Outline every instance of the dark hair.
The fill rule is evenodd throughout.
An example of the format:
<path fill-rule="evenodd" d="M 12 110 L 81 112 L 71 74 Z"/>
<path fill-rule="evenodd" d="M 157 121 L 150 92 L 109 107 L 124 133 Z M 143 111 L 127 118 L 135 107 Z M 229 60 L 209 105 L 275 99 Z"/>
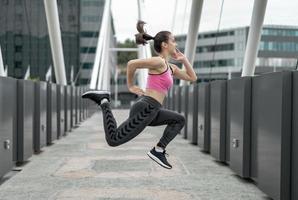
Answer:
<path fill-rule="evenodd" d="M 151 36 L 145 32 L 143 27 L 145 23 L 145 22 L 140 20 L 137 22 L 137 26 L 136 26 L 139 33 L 137 34 L 135 34 L 136 42 L 138 44 L 143 44 L 143 45 L 147 44 L 147 41 L 153 39 L 154 41 L 154 50 L 158 53 L 160 53 L 162 49 L 161 46 L 162 42 L 168 42 L 169 36 L 172 33 L 168 31 L 161 31 L 157 33 L 154 37 Z"/>

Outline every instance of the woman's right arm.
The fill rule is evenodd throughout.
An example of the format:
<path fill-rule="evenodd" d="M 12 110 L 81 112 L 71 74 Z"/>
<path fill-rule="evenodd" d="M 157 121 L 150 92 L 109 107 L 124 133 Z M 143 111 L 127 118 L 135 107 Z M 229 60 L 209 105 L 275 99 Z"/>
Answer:
<path fill-rule="evenodd" d="M 141 59 L 134 59 L 129 61 L 127 65 L 127 87 L 129 88 L 133 86 L 133 80 L 136 69 L 143 68 L 156 69 L 162 67 L 165 65 L 164 60 L 160 57 L 151 57 L 153 58 Z"/>

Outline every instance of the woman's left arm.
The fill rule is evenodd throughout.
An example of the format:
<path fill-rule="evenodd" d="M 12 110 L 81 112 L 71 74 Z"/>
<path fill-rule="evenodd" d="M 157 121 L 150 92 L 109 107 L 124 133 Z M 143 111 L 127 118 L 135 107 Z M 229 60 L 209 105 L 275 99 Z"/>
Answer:
<path fill-rule="evenodd" d="M 185 55 L 184 55 L 179 51 L 174 55 L 172 57 L 174 60 L 182 62 L 182 63 L 185 67 L 185 70 L 182 70 L 177 66 L 173 64 L 170 65 L 174 66 L 173 74 L 176 78 L 188 81 L 196 82 L 197 78 L 195 71 L 194 72 L 193 68 L 188 60 Z"/>

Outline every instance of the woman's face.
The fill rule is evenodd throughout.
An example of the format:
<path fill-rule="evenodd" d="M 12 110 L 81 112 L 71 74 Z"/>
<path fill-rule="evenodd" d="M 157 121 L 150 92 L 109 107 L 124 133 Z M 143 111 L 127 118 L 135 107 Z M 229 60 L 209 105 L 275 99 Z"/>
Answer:
<path fill-rule="evenodd" d="M 171 34 L 169 35 L 168 44 L 168 50 L 170 54 L 171 55 L 175 53 L 176 52 L 176 48 L 177 44 L 173 35 Z"/>

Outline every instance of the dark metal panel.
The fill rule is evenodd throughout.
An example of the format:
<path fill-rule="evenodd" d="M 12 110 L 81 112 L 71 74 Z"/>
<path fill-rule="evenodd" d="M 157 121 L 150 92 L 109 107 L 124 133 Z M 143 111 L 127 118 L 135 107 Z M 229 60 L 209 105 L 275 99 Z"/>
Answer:
<path fill-rule="evenodd" d="M 171 109 L 171 93 L 169 89 L 167 96 L 167 109 Z"/>
<path fill-rule="evenodd" d="M 208 83 L 199 83 L 198 88 L 198 138 L 198 145 L 202 150 L 206 152 L 210 152 L 210 84 Z"/>
<path fill-rule="evenodd" d="M 229 161 L 230 167 L 235 172 L 240 176 L 246 178 L 250 177 L 250 152 L 251 124 L 251 77 L 245 77 L 243 78 L 236 78 L 228 81 L 227 86 L 227 135 L 230 135 L 230 139 L 227 142 L 227 160 Z"/>
<path fill-rule="evenodd" d="M 171 100 L 171 110 L 173 110 L 174 112 L 175 108 L 175 97 L 174 99 L 175 95 L 175 88 L 174 85 L 171 89 L 171 95 L 172 93 Z"/>
<path fill-rule="evenodd" d="M 77 125 L 79 122 L 79 97 L 80 99 L 79 94 L 79 88 L 77 87 L 75 87 L 75 124 Z"/>
<path fill-rule="evenodd" d="M 57 140 L 58 138 L 58 125 L 57 121 L 58 115 L 58 111 L 57 106 L 58 108 L 57 95 L 58 91 L 57 90 L 57 86 L 56 84 L 52 84 L 52 138 L 53 140 Z"/>
<path fill-rule="evenodd" d="M 290 199 L 290 144 L 291 129 L 292 89 L 292 72 L 281 72 L 277 73 L 272 73 L 252 78 L 252 113 L 251 158 L 251 177 L 256 181 L 259 188 L 274 199 L 278 199 L 285 200 Z"/>
<path fill-rule="evenodd" d="M 80 103 L 81 101 L 80 108 L 81 121 L 84 121 L 84 105 L 85 99 L 81 98 L 80 98 Z M 81 97 L 81 94 L 85 93 L 84 92 L 84 88 L 82 85 L 80 88 L 80 96 Z"/>
<path fill-rule="evenodd" d="M 58 130 L 57 123 L 57 88 L 56 84 L 48 83 L 47 84 L 48 89 L 47 92 L 47 134 L 47 144 L 52 144 L 52 142 L 58 138 L 58 133 L 57 135 Z"/>
<path fill-rule="evenodd" d="M 34 122 L 34 151 L 38 153 L 41 149 L 42 147 L 46 146 L 47 140 L 46 123 L 47 117 L 46 119 L 47 111 L 47 83 L 45 82 L 35 82 L 35 93 Z"/>
<path fill-rule="evenodd" d="M 220 80 L 218 81 L 214 81 L 210 83 L 210 125 L 211 143 L 210 150 L 211 154 L 215 159 L 219 161 L 224 162 L 226 161 L 226 81 Z"/>
<path fill-rule="evenodd" d="M 82 99 L 81 97 L 82 101 L 82 119 L 85 120 L 86 119 L 85 110 L 85 105 L 86 99 Z M 85 87 L 82 87 L 81 93 L 82 95 L 85 91 Z"/>
<path fill-rule="evenodd" d="M 181 87 L 178 85 L 176 85 L 175 88 L 175 99 L 176 97 L 175 103 L 176 101 L 175 106 L 175 111 L 179 112 L 180 114 L 181 112 Z"/>
<path fill-rule="evenodd" d="M 171 87 L 168 92 L 168 108 L 169 110 L 173 110 L 173 87 Z"/>
<path fill-rule="evenodd" d="M 187 125 L 188 121 L 187 123 L 188 117 L 188 95 L 189 87 L 188 85 L 184 85 L 183 87 L 182 85 L 181 98 L 181 114 L 185 116 L 186 122 L 184 126 L 181 130 L 181 134 L 183 135 L 183 138 L 187 139 L 187 127 L 188 129 Z"/>
<path fill-rule="evenodd" d="M 188 119 L 187 124 L 188 122 L 187 137 L 191 144 L 197 144 L 197 104 L 197 92 L 198 88 L 197 84 L 192 84 L 190 85 L 189 86 L 189 91 L 188 96 L 189 94 L 188 103 Z"/>
<path fill-rule="evenodd" d="M 291 190 L 291 199 L 293 200 L 297 200 L 298 198 L 298 189 L 297 191 L 298 185 L 298 72 L 294 72 L 293 75 L 293 110 L 292 129 L 292 151 L 291 156 L 292 161 L 291 172 L 292 172 L 291 179 L 291 185 L 292 183 Z"/>
<path fill-rule="evenodd" d="M 70 114 L 71 121 L 70 122 L 71 126 L 71 130 L 74 126 L 75 120 L 74 110 L 75 106 L 74 91 L 75 93 L 74 88 L 74 86 L 69 87 L 71 88 L 71 92 L 70 97 L 71 101 L 70 99 L 71 103 Z"/>
<path fill-rule="evenodd" d="M 16 161 L 19 162 L 23 162 L 25 161 L 32 156 L 33 152 L 33 126 L 34 104 L 34 83 L 33 81 L 25 80 L 18 80 L 17 83 L 17 129 L 16 136 L 17 140 Z"/>
<path fill-rule="evenodd" d="M 65 120 L 65 132 L 67 132 L 71 131 L 71 86 L 67 85 L 69 86 L 65 86 L 65 92 L 64 90 L 65 95 L 65 99 L 64 97 L 65 103 L 64 101 L 65 107 L 65 118 L 64 116 Z"/>
<path fill-rule="evenodd" d="M 57 84 L 57 124 L 58 130 L 57 135 L 58 133 L 58 138 L 60 138 L 65 135 L 65 118 L 64 120 L 65 115 L 64 110 L 65 106 L 64 95 L 64 86 L 60 85 Z"/>
<path fill-rule="evenodd" d="M 15 125 L 16 121 L 16 92 L 17 88 L 16 83 L 17 85 L 16 79 L 9 78 L 5 77 L 0 77 L 0 145 L 0 178 L 10 171 L 13 166 L 13 148 L 16 144 L 13 139 L 14 139 L 13 135 L 16 127 Z"/>
<path fill-rule="evenodd" d="M 82 92 L 82 88 L 80 87 L 78 87 L 78 116 L 79 122 L 82 122 L 83 121 L 82 114 L 82 100 L 81 96 Z"/>
<path fill-rule="evenodd" d="M 88 103 L 87 99 L 83 99 L 84 105 L 84 119 L 87 119 L 87 101 Z M 83 93 L 87 92 L 87 87 L 84 87 Z"/>

